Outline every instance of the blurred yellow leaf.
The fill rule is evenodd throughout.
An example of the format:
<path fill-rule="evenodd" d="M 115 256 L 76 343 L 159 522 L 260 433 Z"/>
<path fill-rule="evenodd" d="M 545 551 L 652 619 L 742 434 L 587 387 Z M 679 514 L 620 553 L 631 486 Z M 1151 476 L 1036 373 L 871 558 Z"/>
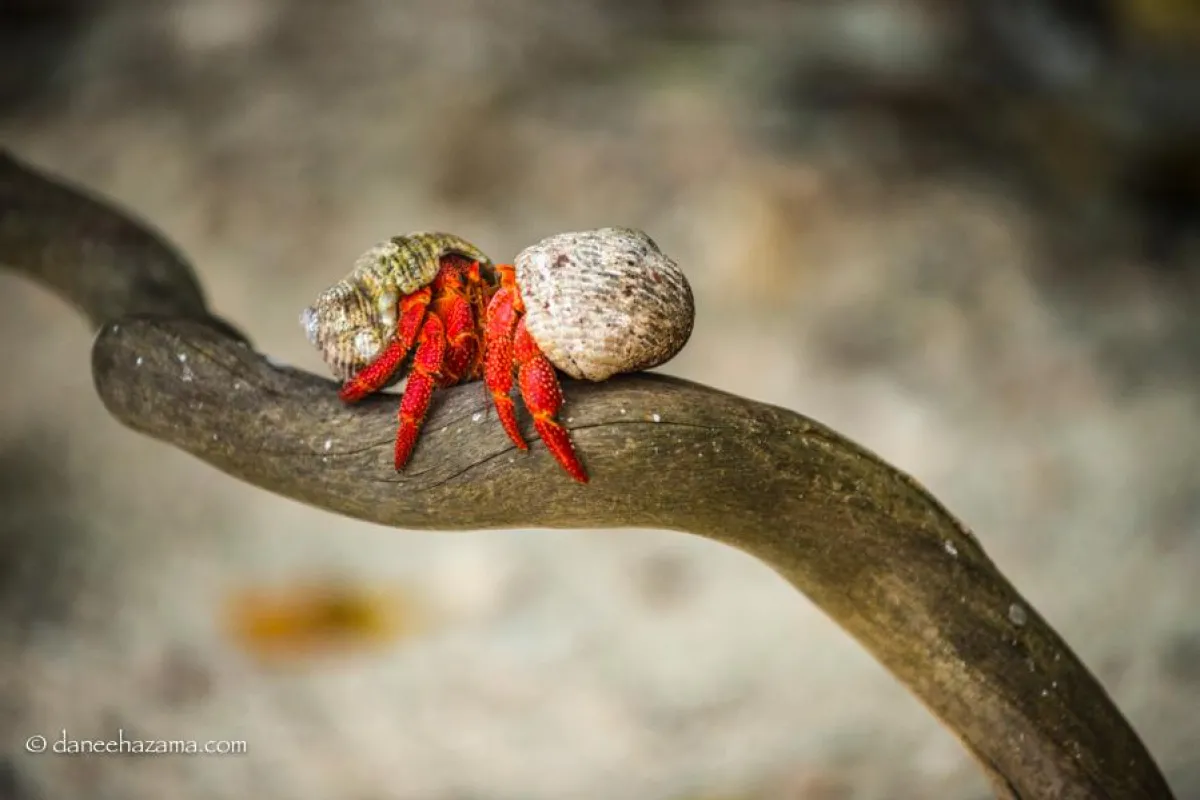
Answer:
<path fill-rule="evenodd" d="M 424 616 L 414 594 L 399 588 L 374 588 L 337 580 L 309 580 L 282 587 L 255 587 L 235 592 L 230 597 L 225 610 L 226 629 L 237 647 L 260 661 L 276 663 L 306 659 L 316 656 L 379 648 L 416 634 L 421 630 Z"/>

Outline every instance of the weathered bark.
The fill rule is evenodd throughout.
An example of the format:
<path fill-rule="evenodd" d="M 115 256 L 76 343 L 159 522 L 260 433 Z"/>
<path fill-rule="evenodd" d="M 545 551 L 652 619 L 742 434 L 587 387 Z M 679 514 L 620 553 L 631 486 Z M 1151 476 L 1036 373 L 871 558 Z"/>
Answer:
<path fill-rule="evenodd" d="M 96 388 L 109 412 L 128 427 L 185 450 L 240 480 L 329 511 L 391 526 L 438 531 L 519 527 L 654 527 L 701 534 L 761 558 L 854 636 L 958 736 L 993 781 L 998 796 L 1024 798 L 1170 798 L 1170 792 L 1152 757 L 1099 683 L 1063 641 L 997 570 L 973 535 L 914 480 L 826 427 L 793 412 L 651 373 L 595 383 L 569 383 L 569 427 L 593 478 L 586 487 L 568 479 L 539 444 L 521 454 L 507 440 L 479 383 L 439 393 L 409 467 L 398 475 L 391 466 L 396 403 L 387 397 L 345 408 L 332 381 L 270 364 L 227 324 L 210 316 L 192 270 L 167 243 L 114 207 L 0 153 L 0 263 L 43 283 L 80 308 L 99 330 L 91 358 Z"/>

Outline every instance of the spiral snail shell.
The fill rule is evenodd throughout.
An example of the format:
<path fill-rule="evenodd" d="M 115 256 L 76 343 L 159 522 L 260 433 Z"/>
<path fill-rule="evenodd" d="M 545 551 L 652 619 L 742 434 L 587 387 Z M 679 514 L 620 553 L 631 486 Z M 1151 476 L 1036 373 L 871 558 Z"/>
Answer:
<path fill-rule="evenodd" d="M 616 226 L 592 230 L 555 234 L 519 252 L 514 262 L 516 281 L 525 306 L 525 325 L 535 342 L 555 367 L 574 378 L 600 381 L 618 373 L 641 371 L 658 366 L 675 356 L 689 340 L 694 324 L 694 300 L 690 284 L 676 262 L 664 254 L 646 232 Z"/>
<path fill-rule="evenodd" d="M 391 339 L 396 329 L 399 298 L 432 283 L 440 268 L 440 259 L 446 255 L 454 254 L 479 263 L 490 280 L 493 265 L 490 259 L 473 244 L 453 234 L 432 232 L 417 232 L 393 237 L 373 246 L 357 258 L 349 274 L 319 295 L 315 301 L 301 313 L 300 321 L 308 339 L 320 352 L 324 361 L 336 378 L 347 380 L 373 360 Z"/>

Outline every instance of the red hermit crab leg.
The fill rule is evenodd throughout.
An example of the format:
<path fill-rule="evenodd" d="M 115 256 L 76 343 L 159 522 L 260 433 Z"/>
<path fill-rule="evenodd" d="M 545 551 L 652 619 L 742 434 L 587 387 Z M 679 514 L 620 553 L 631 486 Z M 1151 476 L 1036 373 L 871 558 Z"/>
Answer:
<path fill-rule="evenodd" d="M 517 324 L 513 347 L 514 357 L 518 370 L 518 384 L 523 401 L 533 417 L 535 429 L 554 457 L 573 478 L 582 483 L 588 483 L 588 476 L 576 453 L 568 432 L 556 419 L 563 402 L 563 395 L 554 368 L 542 353 L 526 329 L 525 322 L 522 318 Z"/>
<path fill-rule="evenodd" d="M 468 263 L 460 259 L 454 264 L 452 256 L 443 258 L 443 270 L 435 281 L 435 292 L 441 296 L 437 312 L 444 322 L 447 350 L 438 386 L 448 387 L 475 376 L 479 369 L 480 359 L 480 338 L 481 318 L 479 296 L 486 294 L 487 289 L 481 279 L 478 263 Z"/>
<path fill-rule="evenodd" d="M 411 371 L 402 398 L 399 413 L 399 426 L 395 446 L 395 468 L 400 471 L 406 463 L 416 442 L 435 387 L 441 372 L 447 348 L 442 319 L 435 313 L 427 316 L 422 328 Z"/>
<path fill-rule="evenodd" d="M 526 331 L 523 319 L 524 308 L 515 281 L 515 271 L 511 265 L 497 265 L 496 270 L 501 284 L 487 309 L 485 380 L 503 427 L 516 446 L 524 450 L 528 447 L 518 427 L 511 393 L 514 368 L 517 372 L 521 397 L 534 419 L 535 428 L 552 455 L 575 480 L 586 483 L 588 476 L 577 455 L 567 432 L 555 418 L 563 403 L 562 392 L 553 367 Z"/>
<path fill-rule="evenodd" d="M 401 317 L 395 337 L 378 357 L 346 381 L 339 393 L 339 397 L 345 402 L 354 403 L 383 388 L 399 368 L 415 342 L 425 320 L 427 308 L 432 298 L 431 288 L 427 286 L 400 300 Z"/>
<path fill-rule="evenodd" d="M 430 289 L 435 299 L 423 325 L 399 411 L 400 421 L 395 448 L 395 468 L 401 471 L 407 462 L 416 443 L 435 388 L 453 385 L 459 382 L 475 361 L 478 350 L 475 314 L 468 297 L 470 290 L 464 283 L 463 276 L 478 275 L 477 265 L 470 265 L 457 256 L 443 256 L 442 266 Z"/>
<path fill-rule="evenodd" d="M 485 335 L 485 383 L 490 392 L 501 423 L 509 437 L 519 449 L 524 450 L 528 448 L 517 423 L 514 403 L 510 395 L 513 384 L 513 342 L 517 321 L 523 309 L 516 287 L 514 268 L 510 265 L 496 265 L 500 285 L 487 307 Z"/>

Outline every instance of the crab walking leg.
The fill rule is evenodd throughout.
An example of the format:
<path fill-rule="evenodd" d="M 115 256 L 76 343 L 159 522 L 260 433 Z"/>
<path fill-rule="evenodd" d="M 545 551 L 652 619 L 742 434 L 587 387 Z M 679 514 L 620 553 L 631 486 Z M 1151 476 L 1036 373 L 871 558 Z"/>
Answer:
<path fill-rule="evenodd" d="M 476 353 L 478 342 L 469 306 L 461 300 L 445 312 L 445 333 L 447 348 L 442 373 L 438 383 L 440 387 L 454 386 L 464 378 Z"/>
<path fill-rule="evenodd" d="M 445 298 L 438 301 L 435 313 L 444 321 L 447 350 L 440 379 L 438 383 L 440 387 L 452 386 L 469 377 L 476 367 L 478 359 L 479 339 L 475 321 L 475 311 L 465 293 L 464 287 L 454 287 Z"/>
<path fill-rule="evenodd" d="M 513 339 L 519 311 L 518 306 L 519 300 L 515 284 L 515 275 L 510 265 L 499 265 L 496 269 L 502 283 L 488 306 L 485 336 L 485 363 L 484 367 L 485 383 L 491 394 L 501 423 L 508 436 L 518 448 L 524 450 L 528 448 L 517 424 L 514 403 L 510 395 L 513 383 Z"/>
<path fill-rule="evenodd" d="M 412 366 L 400 405 L 398 430 L 395 448 L 395 468 L 399 471 L 404 467 L 416 442 L 445 358 L 446 342 L 443 323 L 437 314 L 428 314 L 422 327 Z"/>
<path fill-rule="evenodd" d="M 430 287 L 423 288 L 402 298 L 399 303 L 400 319 L 395 336 L 381 354 L 344 384 L 339 393 L 340 399 L 347 403 L 353 403 L 383 388 L 401 365 L 421 330 L 432 295 Z"/>
<path fill-rule="evenodd" d="M 347 403 L 354 403 L 382 388 L 389 380 L 403 362 L 409 348 L 398 338 L 394 338 L 375 360 L 361 370 L 345 383 L 339 392 L 340 399 Z"/>
<path fill-rule="evenodd" d="M 582 483 L 588 483 L 588 476 L 576 453 L 568 432 L 555 418 L 563 403 L 562 391 L 553 366 L 543 354 L 526 329 L 525 323 L 523 318 L 517 323 L 513 347 L 514 357 L 518 367 L 518 381 L 522 399 L 533 417 L 536 430 L 554 457 L 573 478 Z"/>
<path fill-rule="evenodd" d="M 471 306 L 475 326 L 476 340 L 476 353 L 468 371 L 462 378 L 469 380 L 481 379 L 483 375 L 484 356 L 483 349 L 483 336 L 487 315 L 488 304 L 497 288 L 482 276 L 481 266 L 480 262 L 474 262 L 465 270 L 465 278 L 467 289 L 467 296 Z"/>

